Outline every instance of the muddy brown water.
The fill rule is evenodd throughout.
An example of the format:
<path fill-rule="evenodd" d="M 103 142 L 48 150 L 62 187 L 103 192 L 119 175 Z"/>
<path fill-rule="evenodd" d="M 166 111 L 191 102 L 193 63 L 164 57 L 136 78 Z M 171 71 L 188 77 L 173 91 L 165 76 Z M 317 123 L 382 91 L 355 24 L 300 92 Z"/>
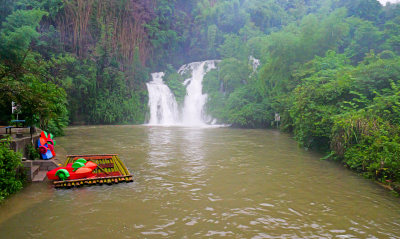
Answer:
<path fill-rule="evenodd" d="M 134 182 L 118 184 L 56 190 L 48 183 L 32 184 L 0 205 L 0 238 L 221 238 L 400 238 L 400 200 L 378 185 L 355 174 L 335 163 L 320 160 L 321 155 L 300 148 L 290 136 L 273 130 L 243 130 L 227 128 L 194 128 L 127 126 L 89 126 L 67 128 L 65 137 L 57 138 L 57 143 L 70 154 L 109 153 L 118 153 L 134 176 Z"/>

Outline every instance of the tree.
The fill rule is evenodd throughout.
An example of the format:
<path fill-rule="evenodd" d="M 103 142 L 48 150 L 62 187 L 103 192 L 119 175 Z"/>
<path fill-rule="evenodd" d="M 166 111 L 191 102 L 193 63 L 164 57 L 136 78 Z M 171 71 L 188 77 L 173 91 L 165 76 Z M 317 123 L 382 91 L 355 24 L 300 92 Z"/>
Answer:
<path fill-rule="evenodd" d="M 249 12 L 250 19 L 260 30 L 266 33 L 273 31 L 271 30 L 280 29 L 288 21 L 288 17 L 284 9 L 272 0 L 268 1 L 257 0 L 255 1 L 250 1 L 246 2 L 247 12 Z"/>
<path fill-rule="evenodd" d="M 29 54 L 31 42 L 37 40 L 40 34 L 36 30 L 42 17 L 47 13 L 39 10 L 17 10 L 7 17 L 5 22 L 3 22 L 0 34 L 0 63 L 5 66 L 4 72 L 1 72 L 0 79 L 10 76 L 18 79 L 22 71 L 25 60 Z"/>
<path fill-rule="evenodd" d="M 386 22 L 384 25 L 384 38 L 386 39 L 383 48 L 390 50 L 398 54 L 399 56 L 400 52 L 400 16 L 399 16 L 394 19 Z"/>
<path fill-rule="evenodd" d="M 360 18 L 365 20 L 372 21 L 377 21 L 380 13 L 382 9 L 382 5 L 376 0 L 355 0 L 351 1 L 343 0 L 339 0 L 335 1 L 335 7 L 346 7 L 348 10 L 348 16 L 352 16 Z"/>
<path fill-rule="evenodd" d="M 381 49 L 382 38 L 383 34 L 379 31 L 380 30 L 371 23 L 373 22 L 365 21 L 359 19 L 353 18 L 349 20 L 351 27 L 352 39 L 350 44 L 345 51 L 347 55 L 351 58 L 353 63 L 355 64 L 361 61 L 365 56 L 368 53 L 372 50 L 378 53 Z"/>
<path fill-rule="evenodd" d="M 239 36 L 232 34 L 228 34 L 224 36 L 225 40 L 223 44 L 218 48 L 218 51 L 221 56 L 221 57 L 226 58 L 234 57 L 238 59 L 246 59 L 247 57 L 247 50 L 244 43 L 242 41 Z"/>

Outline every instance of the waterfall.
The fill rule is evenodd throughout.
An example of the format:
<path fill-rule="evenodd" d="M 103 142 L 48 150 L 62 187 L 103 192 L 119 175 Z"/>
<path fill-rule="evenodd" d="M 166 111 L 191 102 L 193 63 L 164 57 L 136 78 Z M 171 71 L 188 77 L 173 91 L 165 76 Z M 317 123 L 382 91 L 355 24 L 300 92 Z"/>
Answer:
<path fill-rule="evenodd" d="M 260 64 L 260 60 L 253 57 L 254 56 L 249 56 L 249 63 L 252 67 L 253 71 L 252 73 L 254 74 L 257 70 L 257 68 L 258 68 Z"/>
<path fill-rule="evenodd" d="M 207 100 L 207 95 L 202 93 L 202 82 L 205 74 L 210 70 L 215 68 L 215 61 L 205 61 L 203 62 L 197 62 L 191 63 L 187 65 L 182 66 L 177 72 L 181 74 L 190 70 L 192 73 L 192 77 L 185 80 L 183 84 L 187 86 L 186 87 L 187 94 L 184 100 L 184 104 L 182 112 L 182 121 L 183 125 L 194 126 L 201 126 L 211 121 L 211 118 L 205 114 L 203 110 L 205 104 Z"/>
<path fill-rule="evenodd" d="M 204 106 L 207 100 L 207 95 L 202 93 L 202 82 L 205 74 L 210 70 L 216 68 L 214 59 L 209 61 L 196 62 L 184 65 L 178 70 L 179 74 L 191 73 L 191 77 L 185 80 L 183 84 L 186 86 L 186 91 L 187 93 L 184 100 L 183 106 L 179 111 L 174 95 L 164 83 L 162 79 L 165 73 L 161 72 L 152 74 L 152 81 L 147 84 L 149 95 L 150 118 L 149 125 L 168 125 L 191 126 L 205 126 L 214 120 L 204 113 Z"/>
<path fill-rule="evenodd" d="M 174 96 L 168 86 L 164 84 L 163 80 L 164 72 L 159 72 L 157 73 L 152 73 L 152 81 L 146 84 L 148 89 L 149 97 L 150 118 L 149 123 L 151 125 L 174 125 L 179 119 L 179 115 L 178 106 Z"/>

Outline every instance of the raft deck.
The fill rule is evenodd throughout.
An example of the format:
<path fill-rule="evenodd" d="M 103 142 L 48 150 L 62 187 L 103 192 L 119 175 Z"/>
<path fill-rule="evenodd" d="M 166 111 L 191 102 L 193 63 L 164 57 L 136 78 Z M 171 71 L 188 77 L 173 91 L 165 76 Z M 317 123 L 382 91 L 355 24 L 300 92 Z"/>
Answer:
<path fill-rule="evenodd" d="M 119 158 L 117 154 L 93 154 L 89 155 L 67 155 L 67 159 L 64 165 L 65 168 L 69 163 L 74 163 L 77 159 L 82 158 L 88 161 L 92 161 L 99 166 L 93 171 L 94 175 L 93 177 L 72 180 L 58 181 L 54 181 L 55 188 L 67 188 L 85 185 L 93 185 L 110 184 L 114 184 L 122 182 L 132 182 L 133 178 L 129 171 Z"/>

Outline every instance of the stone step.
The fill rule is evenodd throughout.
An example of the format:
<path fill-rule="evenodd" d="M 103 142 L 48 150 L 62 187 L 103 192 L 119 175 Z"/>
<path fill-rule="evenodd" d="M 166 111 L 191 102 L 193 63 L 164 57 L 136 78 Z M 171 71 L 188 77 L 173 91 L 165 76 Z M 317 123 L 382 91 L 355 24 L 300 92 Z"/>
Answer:
<path fill-rule="evenodd" d="M 38 176 L 38 174 L 42 171 L 46 172 L 58 167 L 57 163 L 53 160 L 37 160 L 31 161 L 33 160 L 25 160 L 27 161 L 22 161 L 22 165 L 23 164 L 27 174 L 27 181 L 33 181 L 34 178 L 39 179 L 36 181 L 42 181 L 45 176 L 46 175 L 42 175 Z"/>
<path fill-rule="evenodd" d="M 47 177 L 46 176 L 47 171 L 39 171 L 36 176 L 33 177 L 32 182 L 40 182 L 45 181 L 43 180 Z"/>
<path fill-rule="evenodd" d="M 31 173 L 32 177 L 34 177 L 39 173 L 40 165 L 32 165 L 31 169 Z"/>

